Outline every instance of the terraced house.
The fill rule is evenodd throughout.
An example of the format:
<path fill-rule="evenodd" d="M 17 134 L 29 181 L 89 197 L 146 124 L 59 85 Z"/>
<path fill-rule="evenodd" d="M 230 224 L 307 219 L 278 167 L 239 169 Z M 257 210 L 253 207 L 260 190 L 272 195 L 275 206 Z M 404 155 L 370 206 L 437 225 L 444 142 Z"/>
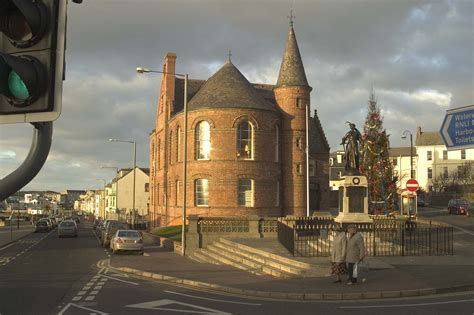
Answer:
<path fill-rule="evenodd" d="M 269 216 L 306 215 L 306 113 L 309 109 L 311 88 L 308 82 L 292 25 L 288 34 L 287 41 L 276 85 L 251 83 L 247 79 L 229 59 L 216 73 L 206 80 L 188 79 L 187 95 L 188 103 L 188 128 L 184 131 L 184 80 L 175 76 L 176 54 L 170 52 L 165 56 L 155 128 L 150 134 L 150 219 L 153 226 L 181 223 L 182 193 L 182 170 L 184 157 L 187 163 L 186 200 L 187 213 L 204 216 L 245 216 L 250 215 Z M 315 109 L 313 116 L 308 115 L 310 160 L 309 165 L 310 207 L 311 211 L 328 208 L 328 168 L 329 146 Z M 187 135 L 187 157 L 183 156 L 185 131 Z"/>

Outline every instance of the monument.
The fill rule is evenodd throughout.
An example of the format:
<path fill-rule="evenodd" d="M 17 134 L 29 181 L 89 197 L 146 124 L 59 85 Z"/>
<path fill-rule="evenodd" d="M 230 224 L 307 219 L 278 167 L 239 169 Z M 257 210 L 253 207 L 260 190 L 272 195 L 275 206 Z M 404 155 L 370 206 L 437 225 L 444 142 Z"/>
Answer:
<path fill-rule="evenodd" d="M 339 213 L 335 220 L 336 222 L 344 224 L 355 223 L 372 223 L 372 219 L 368 215 L 368 182 L 366 177 L 359 172 L 359 162 L 360 156 L 359 145 L 361 141 L 361 135 L 354 123 L 348 122 L 350 129 L 342 139 L 342 144 L 345 152 L 344 156 L 346 175 L 342 177 L 339 182 Z"/>

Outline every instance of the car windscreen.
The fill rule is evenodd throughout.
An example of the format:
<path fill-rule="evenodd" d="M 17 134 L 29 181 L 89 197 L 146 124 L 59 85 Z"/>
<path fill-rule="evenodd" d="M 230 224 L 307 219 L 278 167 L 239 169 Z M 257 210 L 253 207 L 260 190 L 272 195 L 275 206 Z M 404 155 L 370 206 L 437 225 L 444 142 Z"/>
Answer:
<path fill-rule="evenodd" d="M 118 233 L 118 237 L 124 237 L 139 238 L 141 237 L 140 233 L 135 231 L 121 231 Z"/>
<path fill-rule="evenodd" d="M 44 221 L 38 221 L 36 225 L 46 225 L 48 224 Z"/>
<path fill-rule="evenodd" d="M 60 227 L 68 227 L 75 226 L 75 223 L 70 221 L 66 221 L 66 222 L 63 221 L 60 225 Z"/>

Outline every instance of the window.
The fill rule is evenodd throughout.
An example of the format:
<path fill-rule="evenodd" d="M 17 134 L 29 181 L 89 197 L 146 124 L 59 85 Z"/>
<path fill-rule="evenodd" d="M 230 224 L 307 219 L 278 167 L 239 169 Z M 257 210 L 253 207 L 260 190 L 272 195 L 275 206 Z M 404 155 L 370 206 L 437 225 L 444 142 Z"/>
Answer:
<path fill-rule="evenodd" d="M 144 191 L 147 192 L 149 192 L 149 183 L 145 183 L 144 187 Z"/>
<path fill-rule="evenodd" d="M 302 108 L 304 107 L 303 102 L 303 100 L 299 97 L 297 97 L 296 100 L 296 107 L 298 108 Z"/>
<path fill-rule="evenodd" d="M 195 182 L 195 200 L 196 206 L 208 206 L 208 199 L 209 195 L 208 188 L 208 179 L 197 179 Z"/>
<path fill-rule="evenodd" d="M 466 158 L 466 151 L 467 150 L 463 149 L 461 151 L 461 159 L 465 160 Z"/>
<path fill-rule="evenodd" d="M 160 158 L 161 150 L 160 146 L 161 148 L 161 143 L 160 139 L 158 139 L 157 144 L 156 161 L 156 166 L 157 164 L 156 169 L 159 170 L 160 168 Z"/>
<path fill-rule="evenodd" d="M 172 150 L 173 134 L 171 130 L 170 132 L 169 141 L 169 145 L 168 160 L 168 164 L 171 165 L 172 159 Z"/>
<path fill-rule="evenodd" d="M 300 137 L 299 136 L 296 140 L 296 146 L 298 149 L 302 149 L 302 138 Z"/>
<path fill-rule="evenodd" d="M 301 163 L 297 163 L 296 166 L 296 171 L 297 175 L 302 175 L 302 167 Z"/>
<path fill-rule="evenodd" d="M 251 179 L 239 179 L 238 184 L 238 206 L 251 207 L 253 206 L 253 180 Z"/>
<path fill-rule="evenodd" d="M 247 120 L 241 121 L 238 126 L 237 133 L 237 158 L 242 159 L 248 160 L 253 158 L 253 151 L 253 126 Z"/>
<path fill-rule="evenodd" d="M 427 152 L 427 160 L 430 161 L 432 160 L 432 151 L 430 150 L 428 151 Z"/>
<path fill-rule="evenodd" d="M 159 184 L 157 184 L 156 189 L 156 204 L 159 205 L 160 203 L 160 197 L 159 199 L 160 193 Z"/>
<path fill-rule="evenodd" d="M 397 164 L 398 160 L 397 158 L 393 158 L 392 161 L 393 166 L 397 166 L 398 162 Z"/>
<path fill-rule="evenodd" d="M 448 167 L 443 167 L 443 178 L 448 178 Z"/>
<path fill-rule="evenodd" d="M 415 179 L 416 177 L 416 170 L 413 170 L 411 171 L 412 175 L 411 173 L 411 178 Z"/>
<path fill-rule="evenodd" d="M 433 176 L 432 172 L 432 168 L 430 167 L 429 166 L 427 170 L 428 176 L 427 174 L 428 178 L 428 179 L 432 179 L 432 174 Z"/>
<path fill-rule="evenodd" d="M 447 150 L 443 150 L 443 160 L 448 160 L 448 151 Z"/>
<path fill-rule="evenodd" d="M 208 160 L 210 157 L 210 124 L 206 121 L 201 121 L 196 127 L 196 132 L 195 137 L 196 141 L 195 145 L 196 151 L 196 160 Z"/>
<path fill-rule="evenodd" d="M 178 206 L 179 204 L 179 198 L 180 184 L 178 180 L 176 180 L 175 183 L 175 205 Z"/>
<path fill-rule="evenodd" d="M 276 124 L 275 129 L 275 162 L 279 162 L 279 128 Z"/>
<path fill-rule="evenodd" d="M 176 150 L 176 161 L 180 161 L 181 159 L 180 155 L 181 145 L 181 130 L 179 126 L 177 127 L 176 138 L 177 138 L 176 141 L 177 145 Z"/>
<path fill-rule="evenodd" d="M 312 176 L 316 176 L 316 161 L 312 159 L 310 159 L 309 162 L 309 175 Z"/>
<path fill-rule="evenodd" d="M 276 183 L 276 201 L 275 205 L 278 206 L 280 206 L 280 183 L 278 180 Z"/>
<path fill-rule="evenodd" d="M 457 167 L 458 171 L 458 175 L 459 177 L 464 178 L 467 174 L 467 170 L 466 166 L 462 165 L 461 165 Z"/>

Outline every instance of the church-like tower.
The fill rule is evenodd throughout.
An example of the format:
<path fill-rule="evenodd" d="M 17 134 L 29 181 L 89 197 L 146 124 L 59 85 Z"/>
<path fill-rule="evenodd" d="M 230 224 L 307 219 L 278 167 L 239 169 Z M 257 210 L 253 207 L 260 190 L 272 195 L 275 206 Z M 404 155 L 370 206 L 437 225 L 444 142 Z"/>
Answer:
<path fill-rule="evenodd" d="M 306 167 L 305 163 L 306 159 L 305 155 L 306 143 L 306 111 L 310 104 L 310 93 L 312 89 L 308 84 L 305 72 L 294 31 L 292 21 L 290 21 L 290 28 L 277 83 L 274 90 L 276 102 L 283 112 L 282 117 L 281 139 L 283 198 L 283 207 L 284 211 L 283 215 L 291 215 L 302 216 L 306 215 Z"/>

